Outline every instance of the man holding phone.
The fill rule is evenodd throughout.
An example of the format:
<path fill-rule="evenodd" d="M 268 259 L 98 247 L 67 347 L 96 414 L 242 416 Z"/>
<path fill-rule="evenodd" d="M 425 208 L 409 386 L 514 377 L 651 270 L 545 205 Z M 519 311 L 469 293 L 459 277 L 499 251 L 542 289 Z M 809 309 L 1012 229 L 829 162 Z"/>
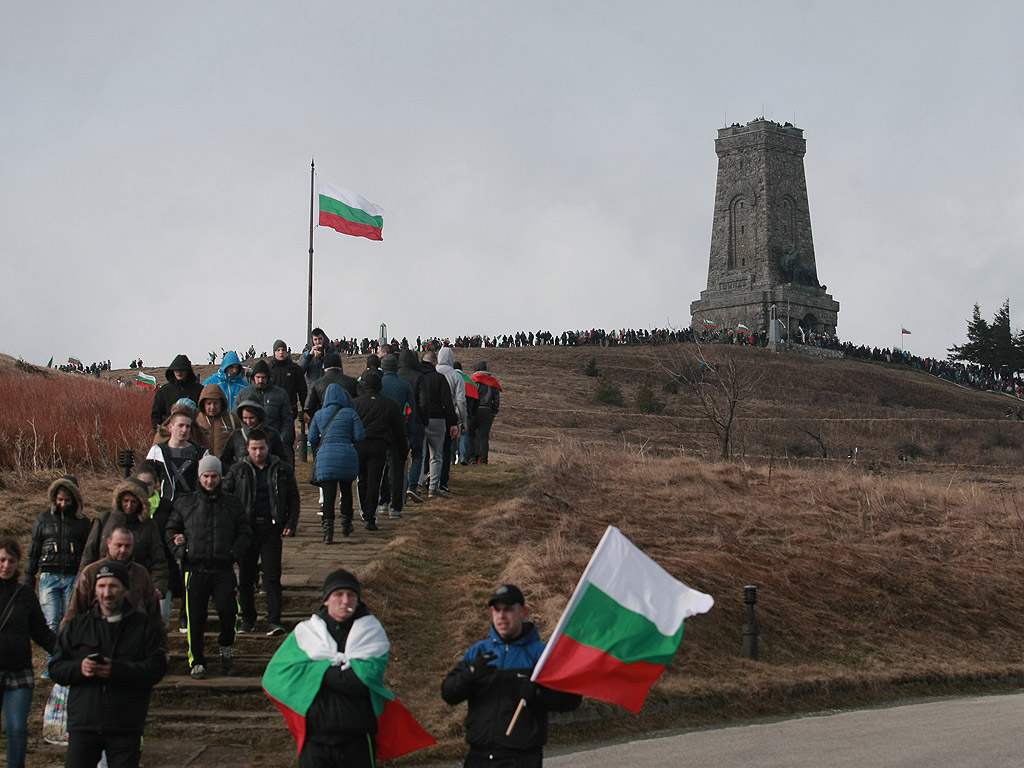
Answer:
<path fill-rule="evenodd" d="M 74 617 L 61 632 L 50 667 L 52 681 L 69 687 L 68 712 L 69 741 L 65 768 L 94 768 L 105 750 L 110 768 L 138 768 L 141 756 L 141 739 L 148 711 L 151 689 L 165 674 L 167 665 L 163 634 L 157 622 L 131 607 L 125 596 L 130 586 L 130 572 L 122 562 L 110 561 L 101 564 L 94 574 L 93 589 L 96 605 L 88 612 Z"/>

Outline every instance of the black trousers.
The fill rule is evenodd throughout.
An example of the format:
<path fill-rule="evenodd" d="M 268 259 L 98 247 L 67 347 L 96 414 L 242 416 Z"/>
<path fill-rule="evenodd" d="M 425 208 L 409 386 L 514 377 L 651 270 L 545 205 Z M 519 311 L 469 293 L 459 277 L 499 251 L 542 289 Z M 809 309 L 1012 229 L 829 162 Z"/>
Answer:
<path fill-rule="evenodd" d="M 220 625 L 218 644 L 222 646 L 233 646 L 235 634 L 235 626 L 237 602 L 237 585 L 233 569 L 218 571 L 186 571 L 185 576 L 186 602 L 186 611 L 188 619 L 188 630 L 189 660 L 190 666 L 206 665 L 203 642 L 208 616 L 209 599 L 213 598 Z"/>
<path fill-rule="evenodd" d="M 481 408 L 478 413 L 473 452 L 476 458 L 482 463 L 488 463 L 489 445 L 489 437 L 495 416 L 493 412 L 488 408 Z"/>
<path fill-rule="evenodd" d="M 307 738 L 299 757 L 299 768 L 375 768 L 375 747 L 371 734 L 366 734 L 357 738 L 337 744 L 328 744 Z"/>
<path fill-rule="evenodd" d="M 257 616 L 255 604 L 255 589 L 261 568 L 267 600 L 267 622 L 275 624 L 281 623 L 282 605 L 282 588 L 281 584 L 282 562 L 282 538 L 276 526 L 272 524 L 253 524 L 254 538 L 239 565 L 238 601 L 242 620 L 255 624 Z"/>
<path fill-rule="evenodd" d="M 323 491 L 323 519 L 333 521 L 335 517 L 334 504 L 338 496 L 339 488 L 341 493 L 340 512 L 343 519 L 351 520 L 353 515 L 353 505 L 352 480 L 334 481 L 321 481 L 321 487 Z"/>
<path fill-rule="evenodd" d="M 365 522 L 375 522 L 382 478 L 387 459 L 388 444 L 378 440 L 368 440 L 355 444 L 359 459 L 359 470 L 358 489 L 360 505 Z"/>
<path fill-rule="evenodd" d="M 106 751 L 108 768 L 139 768 L 141 755 L 141 735 L 130 733 L 104 733 L 92 731 L 76 731 L 70 731 L 66 757 L 65 768 L 95 768 L 101 758 L 102 753 Z"/>

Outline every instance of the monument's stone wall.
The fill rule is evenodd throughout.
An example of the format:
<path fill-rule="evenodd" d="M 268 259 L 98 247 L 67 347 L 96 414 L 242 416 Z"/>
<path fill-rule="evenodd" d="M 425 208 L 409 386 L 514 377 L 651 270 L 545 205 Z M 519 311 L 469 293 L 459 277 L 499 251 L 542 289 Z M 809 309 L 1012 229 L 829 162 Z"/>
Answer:
<path fill-rule="evenodd" d="M 691 306 L 691 321 L 696 328 L 708 319 L 721 328 L 745 324 L 752 330 L 768 330 L 771 304 L 776 304 L 779 318 L 818 332 L 834 333 L 837 328 L 839 305 L 818 281 L 803 163 L 806 145 L 801 128 L 760 119 L 741 126 L 737 124 L 719 130 L 716 147 L 719 163 L 707 288 Z"/>

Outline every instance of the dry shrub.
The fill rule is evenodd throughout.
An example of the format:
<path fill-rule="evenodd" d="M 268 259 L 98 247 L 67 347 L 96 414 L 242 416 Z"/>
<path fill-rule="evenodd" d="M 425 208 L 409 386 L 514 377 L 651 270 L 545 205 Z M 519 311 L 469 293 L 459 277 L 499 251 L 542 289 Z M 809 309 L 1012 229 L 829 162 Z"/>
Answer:
<path fill-rule="evenodd" d="M 13 470 L 20 473 L 47 471 L 95 471 L 116 469 L 119 451 L 126 448 L 134 450 L 137 460 L 147 450 L 151 436 L 149 416 L 153 394 L 137 388 L 126 389 L 82 375 L 55 373 L 33 375 L 5 368 L 0 374 L 4 397 L 0 399 L 0 470 Z"/>

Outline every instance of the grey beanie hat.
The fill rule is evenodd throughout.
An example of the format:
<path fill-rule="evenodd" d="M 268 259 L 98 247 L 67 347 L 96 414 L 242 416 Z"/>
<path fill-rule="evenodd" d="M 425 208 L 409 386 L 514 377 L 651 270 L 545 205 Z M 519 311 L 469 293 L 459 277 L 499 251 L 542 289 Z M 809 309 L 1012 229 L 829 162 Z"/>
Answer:
<path fill-rule="evenodd" d="M 219 458 L 212 454 L 207 454 L 199 461 L 198 468 L 198 474 L 201 475 L 207 472 L 214 472 L 221 476 L 222 472 L 222 464 Z"/>
<path fill-rule="evenodd" d="M 274 341 L 273 348 L 273 352 L 280 348 L 287 349 L 287 345 L 284 340 L 279 339 Z"/>

